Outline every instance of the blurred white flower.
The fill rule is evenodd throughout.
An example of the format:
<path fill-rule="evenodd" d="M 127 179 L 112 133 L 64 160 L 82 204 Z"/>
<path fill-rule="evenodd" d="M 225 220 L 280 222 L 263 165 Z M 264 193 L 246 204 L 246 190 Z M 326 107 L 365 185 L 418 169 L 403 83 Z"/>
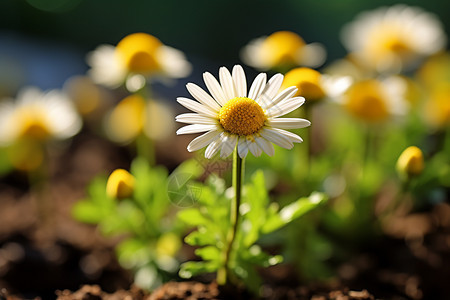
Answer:
<path fill-rule="evenodd" d="M 120 41 L 117 46 L 107 45 L 101 45 L 87 55 L 87 61 L 91 68 L 88 72 L 95 82 L 113 88 L 118 86 L 126 82 L 128 78 L 136 78 L 135 75 L 141 75 L 148 78 L 160 77 L 165 78 L 179 78 L 187 76 L 192 70 L 191 64 L 187 61 L 183 52 L 163 44 L 160 40 L 153 36 L 145 33 L 135 33 L 127 36 Z"/>
<path fill-rule="evenodd" d="M 54 90 L 45 93 L 37 88 L 32 87 L 28 87 L 19 92 L 15 101 L 12 99 L 6 99 L 0 105 L 0 145 L 9 145 L 23 138 L 39 141 L 44 141 L 52 139 L 57 139 L 61 140 L 69 138 L 75 135 L 81 129 L 82 123 L 81 119 L 72 103 L 66 95 L 60 91 Z"/>
<path fill-rule="evenodd" d="M 332 98 L 341 96 L 348 88 L 352 82 L 352 78 L 349 76 L 333 76 L 324 74 L 312 69 L 303 67 L 293 69 L 286 73 L 283 83 L 282 88 L 286 88 L 294 85 L 298 90 L 294 96 L 301 96 L 305 98 L 307 102 L 320 100 L 326 98 Z"/>
<path fill-rule="evenodd" d="M 392 76 L 382 80 L 374 79 L 363 80 L 353 83 L 341 97 L 333 98 L 345 108 L 349 113 L 357 118 L 369 123 L 374 122 L 381 122 L 386 120 L 393 116 L 398 116 L 405 115 L 411 106 L 406 98 L 408 89 L 407 83 L 402 77 L 396 76 Z"/>
<path fill-rule="evenodd" d="M 278 31 L 268 36 L 260 37 L 249 42 L 241 51 L 241 58 L 246 64 L 261 70 L 289 68 L 299 66 L 318 67 L 324 63 L 326 56 L 326 52 L 324 48 L 321 44 L 317 43 L 306 44 L 304 40 L 296 33 L 288 31 Z"/>
<path fill-rule="evenodd" d="M 104 120 L 104 128 L 108 138 L 115 142 L 126 144 L 136 139 L 139 135 L 143 133 L 152 140 L 164 140 L 172 134 L 174 129 L 174 124 L 164 120 L 173 119 L 174 115 L 170 106 L 159 100 L 151 99 L 146 99 L 138 94 L 133 94 L 121 100 L 106 116 Z"/>
<path fill-rule="evenodd" d="M 379 72 L 398 72 L 407 67 L 413 65 L 416 60 L 424 56 L 427 56 L 445 48 L 446 42 L 446 36 L 443 30 L 443 26 L 436 16 L 417 7 L 412 7 L 401 4 L 390 7 L 382 7 L 372 11 L 364 12 L 358 15 L 355 20 L 345 26 L 342 31 L 342 40 L 347 49 L 351 52 L 364 64 Z"/>

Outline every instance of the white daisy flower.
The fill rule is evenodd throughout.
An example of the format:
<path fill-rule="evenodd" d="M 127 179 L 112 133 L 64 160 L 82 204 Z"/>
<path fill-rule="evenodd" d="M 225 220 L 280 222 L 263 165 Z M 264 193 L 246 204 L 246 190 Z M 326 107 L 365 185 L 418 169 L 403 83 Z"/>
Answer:
<path fill-rule="evenodd" d="M 186 77 L 192 70 L 191 64 L 187 61 L 183 52 L 163 44 L 160 40 L 153 36 L 145 33 L 135 33 L 127 36 L 120 41 L 117 46 L 107 45 L 102 45 L 92 52 L 88 54 L 87 61 L 91 68 L 88 73 L 96 83 L 104 85 L 113 88 L 118 86 L 130 79 L 136 81 L 136 77 L 148 77 L 177 78 Z"/>
<path fill-rule="evenodd" d="M 190 124 L 179 129 L 176 134 L 188 134 L 206 132 L 191 141 L 187 148 L 189 152 L 195 151 L 207 146 L 205 154 L 205 158 L 210 158 L 219 151 L 222 158 L 228 157 L 236 147 L 240 158 L 245 158 L 249 151 L 255 156 L 260 156 L 263 151 L 271 156 L 275 153 L 272 143 L 287 149 L 291 149 L 295 143 L 299 143 L 303 140 L 297 135 L 284 129 L 304 128 L 311 124 L 308 120 L 297 118 L 278 118 L 289 113 L 300 107 L 306 100 L 302 97 L 293 97 L 298 89 L 293 86 L 278 93 L 284 78 L 281 74 L 274 75 L 270 80 L 266 82 L 267 77 L 265 73 L 259 74 L 255 79 L 248 93 L 245 72 L 240 65 L 235 65 L 231 75 L 227 68 L 221 67 L 219 71 L 220 84 L 210 73 L 206 72 L 202 75 L 211 96 L 200 87 L 192 83 L 187 84 L 188 91 L 197 101 L 181 97 L 176 100 L 185 107 L 195 112 L 178 115 L 175 121 Z"/>
<path fill-rule="evenodd" d="M 78 133 L 82 125 L 81 119 L 72 103 L 64 93 L 54 90 L 44 93 L 37 88 L 29 87 L 18 93 L 17 100 L 7 99 L 0 104 L 0 145 L 6 146 L 11 144 L 20 139 L 25 138 L 41 141 L 52 139 L 58 139 L 63 140 L 71 137 Z"/>
<path fill-rule="evenodd" d="M 372 11 L 364 12 L 357 16 L 355 20 L 344 27 L 342 31 L 342 40 L 347 49 L 355 54 L 360 59 L 362 63 L 380 72 L 391 71 L 399 71 L 403 68 L 409 66 L 421 57 L 431 55 L 445 48 L 446 42 L 446 36 L 443 30 L 443 26 L 436 16 L 419 8 L 399 4 L 391 7 L 382 7 Z"/>
<path fill-rule="evenodd" d="M 318 43 L 307 44 L 298 34 L 288 31 L 278 31 L 268 36 L 260 37 L 249 42 L 241 51 L 241 58 L 246 64 L 261 70 L 275 69 L 280 68 L 300 66 L 317 67 L 324 63 L 326 56 L 326 52 L 323 46 Z"/>

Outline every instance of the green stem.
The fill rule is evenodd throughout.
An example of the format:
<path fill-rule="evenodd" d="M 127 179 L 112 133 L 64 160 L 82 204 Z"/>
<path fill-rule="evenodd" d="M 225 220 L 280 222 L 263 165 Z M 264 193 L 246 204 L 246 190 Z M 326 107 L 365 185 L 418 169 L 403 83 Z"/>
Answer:
<path fill-rule="evenodd" d="M 311 127 L 307 127 L 301 134 L 303 139 L 302 147 L 295 147 L 293 152 L 294 156 L 292 166 L 293 167 L 292 172 L 293 176 L 297 181 L 300 180 L 308 179 L 311 170 L 312 150 L 311 131 Z M 313 124 L 312 117 L 312 109 L 311 105 L 306 105 L 303 114 L 298 116 L 301 118 L 304 118 L 308 120 Z"/>
<path fill-rule="evenodd" d="M 450 126 L 447 126 L 444 133 L 444 142 L 443 151 L 447 153 L 450 151 Z"/>
<path fill-rule="evenodd" d="M 145 158 L 151 166 L 155 165 L 156 161 L 155 160 L 155 153 L 154 144 L 152 140 L 145 135 L 145 134 L 142 133 L 137 137 L 136 142 L 136 146 L 137 156 Z"/>
<path fill-rule="evenodd" d="M 217 283 L 220 285 L 225 285 L 230 277 L 231 272 L 230 267 L 230 259 L 238 228 L 239 222 L 239 215 L 240 217 L 239 209 L 241 201 L 241 196 L 243 176 L 243 160 L 238 154 L 237 147 L 234 152 L 233 163 L 233 184 L 235 195 L 231 202 L 230 219 L 230 229 L 227 236 L 227 242 L 223 267 L 218 270 L 217 277 Z"/>

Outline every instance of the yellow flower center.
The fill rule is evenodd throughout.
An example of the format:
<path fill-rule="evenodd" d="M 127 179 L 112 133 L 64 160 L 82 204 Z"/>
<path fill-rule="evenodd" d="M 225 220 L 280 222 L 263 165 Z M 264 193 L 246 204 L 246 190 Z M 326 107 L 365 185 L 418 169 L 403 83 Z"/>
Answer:
<path fill-rule="evenodd" d="M 347 92 L 346 96 L 347 98 L 346 107 L 350 113 L 366 121 L 373 122 L 380 121 L 388 117 L 389 113 L 386 101 L 386 97 L 383 92 L 383 88 L 379 82 L 375 80 L 366 80 L 354 84 Z"/>
<path fill-rule="evenodd" d="M 47 124 L 44 113 L 34 109 L 33 107 L 29 109 L 25 109 L 18 111 L 17 120 L 20 127 L 18 138 L 31 138 L 31 139 L 43 141 L 47 139 L 51 136 L 51 131 Z"/>
<path fill-rule="evenodd" d="M 385 59 L 387 55 L 394 55 L 398 58 L 403 59 L 408 59 L 408 57 L 412 52 L 411 46 L 408 41 L 408 36 L 393 24 L 386 24 L 373 33 L 367 45 L 367 50 L 371 57 L 376 61 L 380 60 Z"/>
<path fill-rule="evenodd" d="M 266 38 L 262 46 L 263 50 L 266 54 L 266 58 L 272 66 L 277 66 L 285 64 L 289 65 L 293 64 L 296 65 L 300 53 L 305 44 L 304 40 L 300 36 L 295 33 L 288 31 L 280 31 L 272 34 Z"/>
<path fill-rule="evenodd" d="M 306 98 L 306 100 L 317 100 L 324 97 L 325 95 L 320 82 L 321 78 L 321 74 L 317 71 L 309 68 L 296 68 L 286 73 L 283 83 L 283 87 L 288 88 L 286 87 L 294 86 L 298 88 L 297 96 L 302 96 Z"/>
<path fill-rule="evenodd" d="M 119 58 L 123 61 L 130 72 L 141 73 L 145 74 L 157 71 L 161 68 L 156 57 L 156 52 L 163 44 L 155 37 L 151 35 L 143 33 L 134 33 L 123 38 L 116 47 Z"/>
<path fill-rule="evenodd" d="M 242 97 L 237 97 L 230 100 L 219 110 L 219 120 L 224 129 L 230 133 L 241 136 L 245 136 L 253 134 L 259 131 L 264 125 L 266 118 L 264 111 L 259 104 L 250 98 Z"/>

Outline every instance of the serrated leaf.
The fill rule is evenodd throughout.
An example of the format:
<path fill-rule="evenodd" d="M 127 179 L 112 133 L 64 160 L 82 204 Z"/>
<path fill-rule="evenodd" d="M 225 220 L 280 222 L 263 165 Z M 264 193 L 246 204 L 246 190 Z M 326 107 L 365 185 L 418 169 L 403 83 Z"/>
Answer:
<path fill-rule="evenodd" d="M 195 252 L 195 254 L 201 257 L 202 257 L 203 260 L 208 261 L 218 261 L 220 257 L 221 254 L 217 247 L 213 246 L 207 246 L 205 247 L 196 249 Z"/>
<path fill-rule="evenodd" d="M 281 255 L 277 255 L 273 256 L 266 253 L 257 245 L 253 245 L 253 246 L 249 248 L 244 250 L 241 255 L 243 260 L 247 261 L 246 262 L 261 266 L 266 267 L 272 266 L 282 262 L 283 261 L 283 257 Z"/>
<path fill-rule="evenodd" d="M 294 202 L 282 208 L 278 214 L 270 215 L 267 221 L 262 228 L 262 233 L 269 233 L 274 231 L 282 227 L 305 214 L 319 205 L 324 202 L 328 198 L 322 193 L 314 192 L 308 197 L 301 198 Z"/>
<path fill-rule="evenodd" d="M 215 245 L 217 241 L 216 240 L 213 236 L 210 235 L 206 232 L 194 231 L 189 234 L 189 235 L 185 237 L 185 242 L 190 245 L 195 246 Z"/>
<path fill-rule="evenodd" d="M 193 226 L 206 225 L 210 223 L 208 219 L 203 216 L 199 210 L 195 208 L 190 208 L 192 209 L 186 209 L 182 211 L 178 212 L 178 218 L 182 221 L 189 225 Z"/>
<path fill-rule="evenodd" d="M 187 261 L 189 262 L 186 262 L 181 265 L 179 273 L 180 277 L 188 279 L 189 278 L 198 274 L 203 273 L 208 273 L 215 272 L 218 268 L 218 264 L 215 262 L 210 261 L 206 262 L 201 261 L 197 262 L 191 261 Z"/>

